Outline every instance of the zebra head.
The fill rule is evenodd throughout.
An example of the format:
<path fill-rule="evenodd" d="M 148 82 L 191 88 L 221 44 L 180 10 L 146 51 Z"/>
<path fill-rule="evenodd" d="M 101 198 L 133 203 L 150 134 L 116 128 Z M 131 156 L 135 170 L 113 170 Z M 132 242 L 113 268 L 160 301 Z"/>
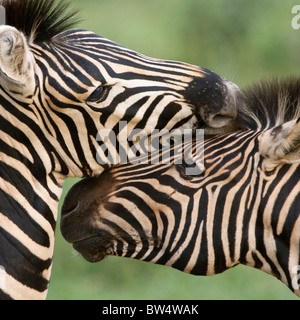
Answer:
<path fill-rule="evenodd" d="M 217 131 L 230 129 L 237 112 L 237 107 L 241 100 L 241 94 L 237 86 L 208 70 L 183 63 L 148 58 L 86 30 L 71 30 L 74 26 L 74 13 L 67 14 L 68 2 L 56 0 L 0 0 L 0 20 L 7 24 L 0 26 L 0 260 L 0 299 L 40 299 L 46 296 L 51 272 L 54 238 L 59 199 L 62 193 L 62 184 L 65 178 L 87 176 L 99 173 L 108 165 L 119 163 L 117 155 L 111 162 L 111 153 L 124 151 L 131 141 L 127 139 L 136 128 L 144 130 L 146 137 L 154 129 L 194 128 L 208 126 Z M 108 141 L 101 139 L 103 131 L 108 132 Z M 5 8 L 5 20 L 2 15 Z"/>
<path fill-rule="evenodd" d="M 47 28 L 41 23 L 43 17 L 35 21 L 29 21 L 29 26 L 20 28 L 10 9 L 13 3 L 32 6 L 35 13 L 41 15 L 41 8 L 48 8 L 53 1 L 20 0 L 16 1 L 2 1 L 7 9 L 7 25 L 0 27 L 0 86 L 6 99 L 16 101 L 29 117 L 39 128 L 38 140 L 43 139 L 48 148 L 47 153 L 51 150 L 50 169 L 66 176 L 83 176 L 98 173 L 104 170 L 97 159 L 97 154 L 101 159 L 101 164 L 111 165 L 110 154 L 117 148 L 130 146 L 131 142 L 126 139 L 134 129 L 143 129 L 146 135 L 151 133 L 154 129 L 164 129 L 210 127 L 215 133 L 231 129 L 237 114 L 237 109 L 242 100 L 240 91 L 236 85 L 209 70 L 184 63 L 150 58 L 142 55 L 86 30 L 57 31 L 60 22 Z M 116 141 L 103 141 L 99 135 L 102 130 L 108 130 L 116 137 Z M 27 136 L 32 134 L 32 127 L 24 121 L 21 128 Z M 0 112 L 10 118 L 11 109 L 4 105 Z M 99 146 L 107 145 L 105 151 L 99 154 Z M 48 12 L 43 12 L 49 21 L 54 18 Z M 126 128 L 120 126 L 121 122 L 126 124 Z M 58 10 L 65 7 L 58 5 Z"/>
<path fill-rule="evenodd" d="M 204 141 L 191 141 L 185 145 L 180 144 L 174 147 L 168 162 L 152 164 L 146 158 L 142 162 L 119 165 L 98 176 L 82 180 L 71 189 L 65 200 L 62 211 L 61 231 L 66 240 L 89 261 L 99 261 L 109 255 L 118 255 L 170 266 L 185 272 L 200 275 L 211 275 L 219 273 L 240 263 L 260 269 L 277 277 L 299 296 L 300 248 L 300 196 L 299 192 L 300 180 L 300 107 L 299 103 L 300 81 L 297 79 L 261 85 L 245 91 L 247 104 L 238 117 L 244 129 L 238 132 L 218 136 Z M 204 163 L 204 171 L 195 176 L 186 174 L 187 163 L 184 156 L 185 150 L 192 154 L 196 164 Z M 158 157 L 162 158 L 164 151 L 157 151 Z"/>

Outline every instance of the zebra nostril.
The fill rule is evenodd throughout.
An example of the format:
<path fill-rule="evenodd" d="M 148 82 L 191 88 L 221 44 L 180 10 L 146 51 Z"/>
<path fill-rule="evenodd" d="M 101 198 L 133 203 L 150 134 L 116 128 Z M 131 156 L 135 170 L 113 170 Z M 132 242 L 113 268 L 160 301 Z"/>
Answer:
<path fill-rule="evenodd" d="M 207 120 L 207 121 L 210 127 L 215 128 L 221 128 L 230 125 L 234 118 L 232 117 L 219 114 L 218 114 Z"/>
<path fill-rule="evenodd" d="M 237 116 L 237 108 L 235 103 L 232 103 L 232 105 L 225 106 L 219 112 L 215 113 L 208 113 L 204 111 L 206 110 L 200 110 L 200 114 L 202 118 L 209 127 L 212 128 L 217 129 L 229 126 L 233 124 L 234 123 Z"/>
<path fill-rule="evenodd" d="M 221 109 L 217 112 L 206 115 L 205 122 L 212 128 L 220 128 L 230 126 L 234 127 L 235 121 L 238 114 L 238 110 L 242 107 L 244 103 L 244 99 L 242 94 L 239 88 L 235 84 L 229 83 L 227 86 L 227 90 L 228 92 L 223 105 Z"/>
<path fill-rule="evenodd" d="M 69 215 L 73 214 L 78 210 L 80 206 L 80 202 L 79 201 L 73 202 L 69 202 L 65 201 L 62 207 L 61 212 L 61 216 L 64 218 Z"/>

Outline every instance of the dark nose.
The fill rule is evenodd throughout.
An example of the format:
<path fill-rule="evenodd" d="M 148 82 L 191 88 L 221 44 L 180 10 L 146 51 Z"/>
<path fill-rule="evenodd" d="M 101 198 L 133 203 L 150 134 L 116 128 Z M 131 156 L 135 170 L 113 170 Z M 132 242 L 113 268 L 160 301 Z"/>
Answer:
<path fill-rule="evenodd" d="M 208 127 L 217 129 L 230 125 L 237 116 L 240 107 L 243 103 L 243 96 L 238 86 L 235 84 L 212 72 L 207 70 L 207 74 L 203 77 L 196 78 L 191 82 L 186 90 L 185 97 L 195 108 L 196 115 L 199 119 L 199 123 L 205 123 Z"/>
<path fill-rule="evenodd" d="M 61 212 L 61 221 L 60 226 L 63 237 L 69 242 L 73 242 L 80 237 L 81 233 L 88 233 L 90 230 L 90 221 L 97 212 L 98 205 L 103 202 L 107 195 L 114 189 L 115 181 L 109 169 L 100 174 L 102 175 L 85 178 L 75 184 L 70 190 L 65 197 Z"/>
<path fill-rule="evenodd" d="M 199 107 L 199 112 L 202 118 L 210 128 L 220 128 L 225 127 L 230 125 L 237 116 L 238 110 L 242 107 L 243 103 L 243 96 L 238 86 L 228 81 L 225 81 L 223 90 L 223 92 L 218 100 L 209 102 L 207 106 L 203 108 Z"/>
<path fill-rule="evenodd" d="M 82 198 L 86 195 L 87 189 L 85 186 L 85 181 L 83 178 L 82 180 L 73 185 L 66 195 L 61 209 L 61 219 L 65 219 L 68 216 L 75 213 L 79 208 L 81 201 L 82 203 Z"/>
<path fill-rule="evenodd" d="M 74 226 L 77 225 L 81 225 L 81 221 L 79 220 L 80 216 L 78 213 L 80 209 L 80 202 L 76 200 L 77 199 L 72 196 L 72 192 L 70 192 L 67 196 L 64 202 L 62 207 L 61 214 L 60 227 L 61 233 L 65 239 L 67 241 L 71 243 L 75 241 L 78 237 L 77 232 L 73 231 L 75 230 Z"/>
<path fill-rule="evenodd" d="M 89 189 L 86 178 L 74 184 L 67 194 L 64 200 L 61 211 L 60 229 L 63 236 L 67 241 L 72 243 L 79 237 L 77 229 L 83 226 L 83 219 L 82 219 L 90 205 L 89 198 Z"/>
<path fill-rule="evenodd" d="M 100 182 L 105 179 L 108 173 L 104 174 L 100 175 L 103 176 L 103 179 L 98 179 L 98 176 L 95 176 L 82 179 L 78 182 L 73 185 L 66 195 L 62 206 L 61 213 L 61 218 L 64 219 L 69 216 L 74 214 L 79 211 L 86 210 L 91 204 L 95 199 L 97 199 L 96 195 L 100 193 L 98 189 L 102 187 L 103 188 Z"/>

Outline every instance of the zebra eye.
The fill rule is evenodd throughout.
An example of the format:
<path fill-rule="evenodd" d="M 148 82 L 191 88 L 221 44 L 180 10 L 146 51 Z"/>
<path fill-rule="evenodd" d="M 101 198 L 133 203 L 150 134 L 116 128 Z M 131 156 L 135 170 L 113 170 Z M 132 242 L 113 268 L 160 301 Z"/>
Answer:
<path fill-rule="evenodd" d="M 87 99 L 88 102 L 100 102 L 102 101 L 104 96 L 105 96 L 106 89 L 107 88 L 103 86 L 99 86 Z"/>

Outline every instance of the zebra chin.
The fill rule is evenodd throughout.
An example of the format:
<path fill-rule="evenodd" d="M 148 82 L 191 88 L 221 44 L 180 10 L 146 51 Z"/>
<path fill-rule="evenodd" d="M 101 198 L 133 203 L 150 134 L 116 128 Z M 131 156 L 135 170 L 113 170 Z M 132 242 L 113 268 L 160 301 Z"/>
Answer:
<path fill-rule="evenodd" d="M 85 239 L 73 242 L 73 247 L 76 251 L 80 253 L 83 258 L 89 262 L 93 263 L 102 261 L 106 256 L 111 255 L 113 254 L 112 245 L 105 235 L 95 235 Z"/>

